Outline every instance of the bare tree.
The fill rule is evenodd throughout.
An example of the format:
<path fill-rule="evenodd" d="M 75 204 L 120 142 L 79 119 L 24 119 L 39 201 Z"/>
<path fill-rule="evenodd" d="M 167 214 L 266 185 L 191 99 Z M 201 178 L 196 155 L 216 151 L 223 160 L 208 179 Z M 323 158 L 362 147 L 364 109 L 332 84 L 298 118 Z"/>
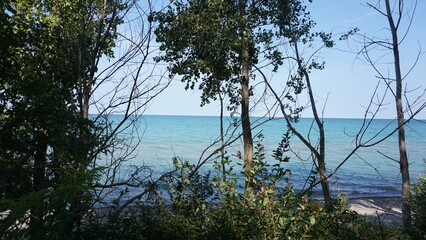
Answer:
<path fill-rule="evenodd" d="M 276 88 L 272 87 L 264 73 L 259 68 L 258 70 L 262 75 L 266 84 L 278 103 L 279 108 L 290 131 L 299 138 L 302 142 L 309 150 L 315 166 L 319 173 L 320 177 L 318 181 L 314 182 L 306 189 L 302 191 L 301 195 L 305 195 L 309 190 L 321 183 L 326 208 L 333 209 L 332 201 L 328 179 L 336 174 L 339 169 L 352 157 L 356 155 L 359 150 L 363 148 L 369 148 L 381 143 L 396 133 L 400 131 L 401 127 L 411 120 L 426 107 L 426 102 L 419 97 L 412 103 L 416 108 L 410 107 L 407 118 L 396 127 L 393 127 L 391 122 L 377 131 L 370 138 L 366 134 L 384 104 L 386 100 L 386 93 L 390 90 L 388 87 L 383 95 L 378 94 L 379 84 L 377 85 L 365 111 L 363 122 L 358 131 L 354 137 L 354 145 L 351 151 L 341 161 L 336 168 L 328 173 L 326 168 L 325 141 L 325 131 L 323 119 L 318 110 L 314 92 L 311 82 L 310 73 L 313 69 L 322 69 L 324 65 L 315 61 L 315 57 L 323 46 L 314 51 L 314 53 L 306 58 L 303 58 L 300 54 L 297 41 L 292 43 L 293 47 L 293 55 L 288 53 L 289 66 L 293 61 L 294 67 L 290 69 L 296 72 L 295 74 L 290 73 L 285 87 L 279 94 Z M 300 95 L 305 87 L 307 90 L 308 102 L 308 106 L 311 110 L 314 117 L 313 124 L 317 125 L 315 129 L 318 133 L 318 137 L 316 142 L 311 137 L 312 125 L 307 135 L 304 135 L 297 130 L 295 118 L 297 121 L 300 111 L 307 107 L 297 107 L 297 98 L 291 94 Z"/>
<path fill-rule="evenodd" d="M 403 88 L 403 82 L 407 76 L 414 67 L 420 55 L 420 50 L 415 61 L 415 62 L 405 76 L 402 72 L 400 52 L 400 47 L 408 35 L 416 9 L 417 1 L 413 0 L 407 9 L 407 1 L 401 0 L 397 0 L 392 3 L 388 0 L 384 0 L 373 3 L 367 3 L 368 6 L 376 11 L 386 19 L 388 23 L 388 30 L 390 34 L 390 38 L 385 38 L 369 37 L 365 35 L 362 36 L 363 42 L 363 47 L 359 54 L 372 66 L 376 73 L 378 78 L 384 82 L 389 90 L 392 94 L 395 101 L 396 113 L 396 118 L 398 125 L 398 131 L 399 162 L 402 181 L 402 193 L 403 201 L 402 205 L 403 223 L 406 228 L 411 227 L 411 210 L 407 201 L 410 197 L 410 183 L 409 164 L 407 154 L 405 134 L 405 128 L 406 118 L 405 114 L 412 115 L 413 111 L 417 111 L 423 107 L 421 97 L 425 90 L 414 102 L 410 102 Z M 392 57 L 391 64 L 393 68 L 394 77 L 390 76 L 388 69 L 381 71 L 378 60 L 386 58 L 389 53 Z M 380 49 L 386 51 L 378 57 L 374 55 L 375 50 Z M 408 22 L 406 29 L 401 29 L 406 18 Z M 404 108 L 404 98 L 407 107 Z M 396 84 L 394 88 L 390 85 Z"/>
<path fill-rule="evenodd" d="M 261 70 L 258 69 L 262 75 L 266 84 L 278 102 L 280 110 L 284 117 L 287 126 L 292 133 L 298 137 L 309 150 L 313 159 L 313 161 L 320 175 L 320 179 L 325 205 L 325 207 L 330 210 L 334 209 L 328 180 L 328 176 L 326 167 L 325 144 L 325 135 L 324 124 L 322 118 L 318 112 L 308 69 L 312 68 L 317 63 L 313 62 L 308 63 L 304 62 L 300 54 L 297 41 L 290 42 L 294 49 L 294 57 L 289 57 L 287 58 L 296 62 L 296 74 L 291 76 L 289 82 L 288 80 L 287 85 L 292 87 L 284 89 L 282 96 L 281 98 L 270 84 L 268 80 Z M 319 133 L 318 144 L 312 143 L 309 135 L 305 137 L 295 128 L 293 119 L 297 119 L 300 112 L 304 108 L 295 109 L 291 109 L 287 103 L 287 105 L 283 103 L 284 99 L 289 99 L 294 101 L 294 97 L 290 97 L 292 91 L 298 95 L 302 92 L 304 85 L 306 85 L 309 102 L 316 126 Z"/>
<path fill-rule="evenodd" d="M 88 153 L 88 161 L 92 170 L 101 170 L 102 178 L 92 186 L 95 187 L 96 201 L 101 202 L 113 192 L 122 189 L 121 187 L 136 187 L 144 186 L 148 189 L 152 189 L 152 184 L 159 182 L 152 179 L 152 171 L 142 163 L 130 166 L 129 160 L 134 159 L 143 134 L 142 115 L 153 99 L 167 87 L 171 81 L 152 58 L 157 48 L 153 45 L 155 24 L 148 20 L 154 10 L 154 4 L 150 1 L 127 0 L 124 4 L 114 5 L 105 0 L 103 9 L 98 16 L 100 20 L 96 28 L 96 40 L 90 48 L 90 67 L 86 69 L 79 69 L 80 84 L 77 90 L 79 96 L 80 110 L 84 118 L 92 120 L 98 127 L 96 134 L 102 140 L 97 148 Z M 111 44 L 109 36 L 116 36 L 114 52 L 106 56 L 101 52 L 105 45 Z M 76 51 L 82 53 L 87 46 L 84 45 L 86 30 L 81 28 L 80 39 L 76 43 Z M 141 195 L 137 194 L 132 200 L 140 199 Z M 85 59 L 80 57 L 76 61 L 82 61 Z M 91 116 L 90 111 L 97 114 Z"/>

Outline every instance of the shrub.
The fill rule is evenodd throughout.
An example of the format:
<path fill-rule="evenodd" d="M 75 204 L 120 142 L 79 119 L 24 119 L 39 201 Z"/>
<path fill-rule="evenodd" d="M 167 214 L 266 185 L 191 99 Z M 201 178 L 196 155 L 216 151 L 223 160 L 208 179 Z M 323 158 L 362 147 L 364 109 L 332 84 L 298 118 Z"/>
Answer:
<path fill-rule="evenodd" d="M 408 239 L 408 237 L 395 228 L 376 225 L 367 221 L 354 212 L 348 210 L 348 206 L 344 198 L 340 197 L 336 200 L 336 211 L 330 212 L 325 210 L 321 201 L 302 197 L 294 193 L 290 183 L 280 189 L 273 181 L 266 182 L 259 174 L 255 174 L 256 184 L 254 188 L 254 198 L 248 198 L 238 188 L 234 175 L 230 174 L 224 182 L 221 177 L 215 177 L 209 182 L 203 177 L 194 177 L 190 179 L 182 176 L 174 178 L 176 182 L 170 186 L 180 186 L 172 191 L 173 200 L 169 204 L 145 205 L 133 206 L 125 212 L 110 214 L 105 223 L 95 223 L 87 224 L 83 233 L 84 239 L 230 239 L 391 239 Z M 200 198 L 203 194 L 203 189 L 213 189 L 216 195 L 213 199 Z M 267 176 L 265 167 L 262 176 Z M 204 186 L 203 188 L 192 186 Z"/>
<path fill-rule="evenodd" d="M 413 225 L 413 230 L 414 238 L 419 239 L 426 239 L 426 177 L 420 177 L 417 183 L 411 185 L 412 193 L 412 198 L 410 203 L 412 210 L 412 214 L 414 222 Z"/>

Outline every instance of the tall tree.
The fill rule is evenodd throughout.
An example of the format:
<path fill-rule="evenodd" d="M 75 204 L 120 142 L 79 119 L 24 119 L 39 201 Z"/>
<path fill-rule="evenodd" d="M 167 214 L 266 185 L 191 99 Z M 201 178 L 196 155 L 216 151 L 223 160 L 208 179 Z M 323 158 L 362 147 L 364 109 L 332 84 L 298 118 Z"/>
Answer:
<path fill-rule="evenodd" d="M 396 90 L 395 95 L 397 118 L 399 128 L 398 133 L 398 141 L 400 157 L 399 158 L 400 168 L 402 179 L 402 195 L 404 200 L 402 210 L 403 208 L 403 219 L 404 227 L 409 228 L 411 225 L 411 211 L 408 201 L 410 197 L 410 183 L 409 168 L 405 137 L 405 122 L 402 99 L 402 81 L 401 66 L 399 52 L 399 47 L 400 41 L 398 38 L 398 31 L 399 23 L 395 24 L 392 13 L 392 8 L 391 8 L 389 0 L 385 0 L 386 10 L 386 16 L 388 20 L 389 25 L 392 36 L 392 45 L 391 43 L 394 59 L 394 65 Z M 404 0 L 399 0 L 398 4 L 399 6 L 399 18 L 398 23 L 403 15 L 402 11 L 403 11 Z"/>
<path fill-rule="evenodd" d="M 102 127 L 97 133 L 102 139 L 98 149 L 90 154 L 93 168 L 101 167 L 103 179 L 96 184 L 95 194 L 100 201 L 114 191 L 123 191 L 122 186 L 137 188 L 149 182 L 158 182 L 158 180 L 149 179 L 150 168 L 142 164 L 125 176 L 121 170 L 126 161 L 133 158 L 141 141 L 141 136 L 137 135 L 139 126 L 143 126 L 141 119 L 148 104 L 170 84 L 171 78 L 165 77 L 165 72 L 152 63 L 152 57 L 159 49 L 152 44 L 154 36 L 153 30 L 156 26 L 149 19 L 156 5 L 149 1 L 137 1 L 133 0 L 121 1 L 105 1 L 101 2 L 107 6 L 96 19 L 102 19 L 88 28 L 96 30 L 93 36 L 87 35 L 85 28 L 79 28 L 75 47 L 76 51 L 84 53 L 90 61 L 90 67 L 80 69 L 80 84 L 77 90 L 80 97 L 80 109 L 83 116 L 87 117 L 90 109 L 100 114 L 90 116 L 91 120 Z M 149 191 L 144 191 L 131 199 L 135 200 L 139 199 Z M 105 47 L 114 47 L 106 52 L 102 52 Z M 86 62 L 80 58 L 76 58 L 77 62 Z M 91 41 L 85 41 L 88 36 Z M 82 18 L 82 22 L 88 20 Z M 83 25 L 91 25 L 90 22 Z M 152 189 L 151 185 L 146 189 Z M 91 44 L 83 44 L 87 42 Z"/>
<path fill-rule="evenodd" d="M 277 68 L 282 62 L 282 55 L 277 49 L 275 39 L 284 36 L 289 35 L 295 25 L 303 29 L 306 13 L 301 1 L 292 0 L 280 1 L 214 0 L 192 0 L 188 1 L 173 1 L 166 11 L 155 15 L 155 20 L 160 23 L 156 31 L 157 41 L 161 43 L 160 49 L 165 53 L 156 60 L 170 63 L 169 69 L 172 75 L 182 75 L 182 81 L 186 83 L 186 89 L 194 89 L 197 83 L 202 92 L 201 99 L 201 105 L 207 104 L 212 100 L 216 100 L 220 93 L 225 93 L 230 99 L 228 110 L 235 110 L 241 106 L 241 114 L 244 155 L 244 167 L 246 182 L 245 191 L 250 195 L 251 189 L 253 157 L 253 140 L 250 119 L 250 97 L 253 93 L 250 83 L 254 80 L 253 67 L 262 59 L 266 59 Z"/>
<path fill-rule="evenodd" d="M 92 203 L 91 194 L 98 180 L 97 173 L 99 165 L 96 161 L 112 147 L 116 147 L 123 142 L 116 136 L 131 126 L 130 116 L 135 114 L 168 84 L 161 85 L 161 74 L 154 82 L 149 74 L 141 78 L 141 70 L 150 52 L 149 47 L 152 26 L 147 22 L 147 15 L 142 19 L 148 28 L 143 28 L 138 40 L 122 34 L 120 38 L 127 41 L 128 51 L 96 76 L 102 56 L 112 58 L 114 54 L 113 50 L 119 34 L 117 29 L 130 9 L 141 10 L 135 1 L 103 0 L 54 1 L 1 1 L 0 20 L 2 24 L 1 31 L 0 88 L 0 154 L 1 178 L 0 191 L 2 199 L 0 211 L 11 210 L 7 218 L 1 220 L 1 229 L 8 232 L 21 231 L 14 222 L 25 221 L 26 210 L 31 210 L 30 219 L 30 235 L 34 238 L 59 238 L 57 234 L 72 235 L 83 214 Z M 99 106 L 104 102 L 93 101 L 93 92 L 103 83 L 111 82 L 117 72 L 129 65 L 137 67 L 132 69 L 132 74 L 126 74 L 117 81 L 119 88 L 105 94 L 110 100 L 103 109 Z M 114 111 L 125 111 L 124 117 L 115 126 L 105 116 Z M 89 118 L 89 106 L 91 102 L 97 103 L 101 114 L 95 118 Z M 119 166 L 129 153 L 125 153 L 113 162 L 115 168 Z M 109 183 L 117 181 L 109 176 L 104 177 Z M 128 85 L 126 96 L 119 90 Z M 140 65 L 128 64 L 132 61 L 140 62 Z M 143 15 L 133 14 L 135 19 Z M 104 165 L 101 169 L 112 169 Z"/>
<path fill-rule="evenodd" d="M 404 227 L 409 228 L 411 225 L 411 210 L 408 201 L 410 197 L 410 182 L 409 165 L 406 146 L 405 125 L 412 117 L 412 112 L 417 112 L 424 108 L 424 103 L 416 111 L 410 103 L 403 90 L 403 82 L 405 78 L 411 70 L 407 71 L 407 75 L 402 74 L 402 63 L 400 53 L 400 47 L 406 38 L 412 23 L 417 4 L 416 0 L 410 1 L 398 0 L 394 1 L 386 0 L 378 1 L 375 4 L 367 3 L 368 6 L 376 11 L 386 19 L 390 36 L 389 38 L 383 39 L 375 37 L 362 36 L 364 45 L 360 53 L 374 69 L 380 79 L 384 81 L 387 87 L 393 95 L 395 101 L 396 115 L 398 126 L 398 142 L 400 171 L 402 179 L 402 194 L 403 200 L 402 207 L 403 221 Z M 393 77 L 388 77 L 387 70 L 382 71 L 376 61 L 372 49 L 379 47 L 391 53 L 392 58 Z M 406 109 L 403 108 L 405 104 L 410 112 L 408 118 L 405 117 Z M 408 22 L 407 26 L 404 30 L 403 25 L 404 19 Z M 385 55 L 381 55 L 377 58 L 383 58 Z M 394 83 L 395 87 L 390 86 Z M 404 104 L 404 98 L 407 100 Z"/>
<path fill-rule="evenodd" d="M 27 210 L 31 210 L 29 231 L 32 238 L 47 237 L 44 226 L 54 224 L 58 225 L 58 231 L 63 230 L 72 225 L 74 217 L 80 214 L 81 209 L 67 209 L 68 204 L 77 198 L 82 201 L 89 188 L 92 176 L 85 167 L 87 163 L 84 153 L 95 147 L 97 143 L 92 134 L 93 124 L 78 115 L 74 89 L 77 84 L 74 72 L 75 66 L 70 61 L 70 44 L 63 38 L 59 14 L 52 10 L 52 1 L 10 1 L 2 11 L 6 26 L 14 30 L 7 32 L 9 38 L 16 40 L 8 45 L 2 55 L 1 64 L 5 71 L 2 80 L 2 90 L 1 101 L 2 107 L 0 128 L 3 133 L 0 140 L 1 158 L 5 173 L 2 177 L 2 196 L 7 204 L 2 207 L 13 211 L 2 223 L 3 231 L 17 220 L 22 220 Z M 86 141 L 82 142 L 80 131 L 88 128 Z M 20 201 L 19 205 L 11 204 Z"/>
<path fill-rule="evenodd" d="M 322 47 L 333 47 L 334 43 L 331 39 L 331 34 L 327 34 L 323 32 L 313 32 L 307 35 L 303 34 L 306 31 L 310 32 L 315 23 L 311 20 L 306 24 L 307 28 L 303 31 L 294 30 L 289 42 L 295 54 L 287 56 L 291 66 L 294 66 L 294 72 L 290 72 L 286 85 L 280 96 L 268 81 L 265 74 L 262 73 L 265 82 L 277 101 L 282 114 L 283 114 L 285 122 L 290 132 L 297 136 L 309 150 L 316 170 L 319 174 L 321 186 L 326 209 L 330 210 L 334 209 L 329 183 L 328 179 L 329 177 L 326 166 L 326 142 L 324 122 L 318 110 L 312 85 L 310 76 L 310 72 L 314 69 L 324 69 L 324 63 L 317 62 L 314 55 L 303 58 L 299 49 L 299 45 L 303 43 L 311 47 L 316 37 L 320 38 L 323 44 L 315 50 L 316 54 Z M 305 107 L 289 107 L 291 103 L 297 105 L 297 95 L 300 95 L 305 88 L 309 101 L 311 112 L 314 117 L 311 127 L 315 125 L 318 133 L 317 142 L 313 142 L 310 135 L 311 131 L 305 136 L 295 128 L 301 112 Z"/>

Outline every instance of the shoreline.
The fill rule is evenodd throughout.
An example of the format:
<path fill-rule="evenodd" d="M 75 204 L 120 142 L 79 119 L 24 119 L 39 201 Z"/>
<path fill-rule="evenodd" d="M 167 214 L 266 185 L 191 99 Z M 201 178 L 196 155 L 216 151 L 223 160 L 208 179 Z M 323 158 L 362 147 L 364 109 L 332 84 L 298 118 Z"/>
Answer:
<path fill-rule="evenodd" d="M 383 224 L 397 226 L 402 226 L 402 197 L 398 196 L 384 197 L 377 196 L 379 197 L 366 197 L 352 198 L 348 198 L 349 209 L 357 213 L 362 216 L 364 216 L 375 223 L 379 224 Z"/>
<path fill-rule="evenodd" d="M 366 196 L 364 197 L 347 197 L 348 210 L 353 211 L 360 215 L 364 217 L 368 220 L 380 225 L 381 224 L 396 226 L 402 226 L 402 196 Z M 97 212 L 105 214 L 110 211 L 110 206 L 104 206 L 98 206 L 93 209 Z"/>
<path fill-rule="evenodd" d="M 402 198 L 397 196 L 387 197 L 377 196 L 379 197 L 368 197 L 348 198 L 349 210 L 353 211 L 360 215 L 365 217 L 368 220 L 374 223 L 379 225 L 383 224 L 398 227 L 402 227 L 402 213 L 401 208 L 402 202 Z M 101 217 L 102 221 L 106 221 L 106 217 L 111 210 L 111 206 L 99 206 L 90 210 L 96 215 Z M 10 210 L 5 210 L 7 211 L 0 212 L 0 220 L 4 220 L 10 213 Z M 28 227 L 25 223 L 18 227 Z"/>

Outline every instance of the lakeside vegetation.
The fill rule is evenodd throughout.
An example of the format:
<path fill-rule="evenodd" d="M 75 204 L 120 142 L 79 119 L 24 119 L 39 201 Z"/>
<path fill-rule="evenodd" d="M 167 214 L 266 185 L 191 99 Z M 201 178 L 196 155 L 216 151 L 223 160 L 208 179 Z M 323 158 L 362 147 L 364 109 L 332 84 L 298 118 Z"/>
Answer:
<path fill-rule="evenodd" d="M 368 138 L 364 135 L 384 103 L 385 96 L 379 96 L 375 90 L 361 128 L 355 136 L 355 147 L 332 172 L 326 166 L 326 138 L 312 83 L 311 71 L 321 71 L 325 65 L 316 58 L 322 48 L 332 48 L 337 40 L 332 33 L 312 30 L 315 24 L 303 0 L 244 1 L 202 0 L 174 1 L 163 8 L 157 2 L 127 0 L 5 0 L 0 3 L 0 185 L 0 239 L 426 239 L 426 178 L 410 186 L 404 126 L 426 107 L 425 98 L 421 94 L 414 103 L 403 103 L 401 70 L 395 65 L 399 62 L 397 28 L 406 15 L 411 22 L 415 9 L 404 9 L 404 0 L 395 1 L 400 10 L 391 10 L 388 0 L 368 5 L 389 19 L 391 40 L 383 41 L 360 35 L 355 27 L 339 35 L 340 41 L 360 36 L 365 40 L 362 55 L 377 69 L 369 48 L 376 43 L 392 53 L 396 77 L 382 77 L 397 103 L 397 129 L 387 126 L 380 130 L 385 136 Z M 172 158 L 174 170 L 159 176 L 146 166 L 134 166 L 127 176 L 120 171 L 133 156 L 142 139 L 134 137 L 140 117 L 152 101 L 167 88 L 175 76 L 180 76 L 186 90 L 201 90 L 201 106 L 214 101 L 219 102 L 220 127 L 216 150 L 195 164 L 176 157 Z M 376 145 L 394 134 L 398 134 L 402 183 L 403 218 L 402 227 L 373 223 L 349 209 L 346 196 L 332 196 L 329 178 L 337 174 L 340 167 L 360 149 Z M 252 129 L 261 122 L 252 122 L 250 105 L 255 98 L 261 101 L 266 94 L 255 96 L 255 89 L 261 86 L 274 100 L 269 113 L 279 112 L 287 129 L 273 154 L 274 162 L 266 162 L 262 136 L 252 136 Z M 285 163 L 295 156 L 290 152 L 291 138 L 298 138 L 310 152 L 313 169 L 303 192 L 294 192 Z M 312 128 L 319 133 L 303 135 L 294 127 L 303 111 L 310 111 L 314 117 Z M 268 76 L 277 72 L 285 64 L 289 64 L 289 78 L 282 81 L 282 89 L 274 86 Z M 223 122 L 225 110 L 241 113 L 227 129 Z M 244 143 L 240 153 L 233 157 L 227 150 L 232 143 L 240 140 Z M 240 182 L 232 164 L 242 165 L 244 179 Z M 204 174 L 198 170 L 206 163 L 214 163 L 214 170 Z M 314 187 L 321 187 L 322 200 L 310 198 Z M 309 99 L 309 106 L 301 107 L 297 99 L 303 95 Z M 124 198 L 131 187 L 141 191 L 130 199 Z M 97 207 L 101 204 L 109 205 L 105 214 Z M 99 114 L 89 117 L 90 109 L 96 110 Z M 117 113 L 123 114 L 118 121 L 111 116 Z M 153 47 L 155 40 L 160 49 Z M 389 85 L 396 82 L 395 90 Z"/>

